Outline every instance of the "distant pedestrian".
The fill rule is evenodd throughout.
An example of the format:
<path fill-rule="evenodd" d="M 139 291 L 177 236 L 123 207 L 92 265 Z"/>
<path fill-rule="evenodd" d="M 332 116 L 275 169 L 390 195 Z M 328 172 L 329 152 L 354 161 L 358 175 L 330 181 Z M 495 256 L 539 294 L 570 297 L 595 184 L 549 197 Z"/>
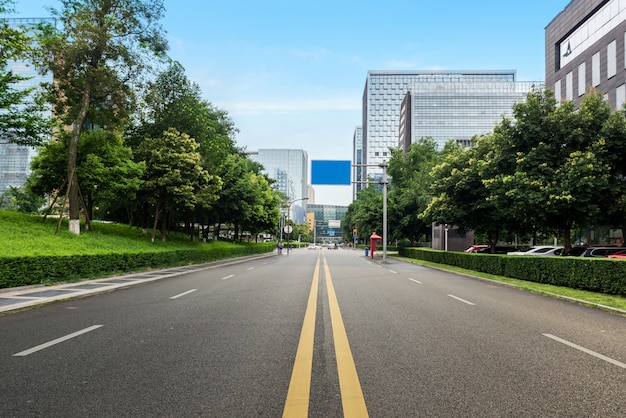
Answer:
<path fill-rule="evenodd" d="M 282 254 L 282 251 L 284 246 L 282 242 L 281 241 L 278 245 L 278 254 Z"/>

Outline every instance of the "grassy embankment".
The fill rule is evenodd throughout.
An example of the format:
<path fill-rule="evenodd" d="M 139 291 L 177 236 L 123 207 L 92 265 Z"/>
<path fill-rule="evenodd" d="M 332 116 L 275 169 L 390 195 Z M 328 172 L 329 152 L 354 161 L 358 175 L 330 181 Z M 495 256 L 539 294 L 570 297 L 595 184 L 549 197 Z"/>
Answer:
<path fill-rule="evenodd" d="M 42 268 L 36 264 L 42 260 L 64 259 L 64 266 L 85 255 L 85 264 L 94 263 L 94 259 L 115 257 L 147 260 L 148 265 L 132 267 L 130 271 L 136 271 L 191 263 L 180 254 L 193 252 L 193 260 L 206 261 L 272 251 L 273 244 L 238 243 L 215 241 L 208 243 L 197 242 L 190 243 L 188 237 L 178 234 L 172 234 L 166 242 L 161 242 L 159 234 L 155 243 L 150 242 L 150 234 L 144 234 L 141 229 L 125 225 L 95 222 L 93 232 L 83 232 L 78 236 L 67 231 L 67 222 L 63 222 L 58 233 L 54 233 L 59 219 L 49 218 L 44 222 L 42 217 L 26 215 L 12 212 L 0 211 L 0 287 L 19 286 L 25 284 L 15 275 L 15 268 L 9 273 L 3 274 L 3 268 L 19 259 L 22 264 L 32 264 L 33 269 Z M 60 273 L 50 280 L 42 279 L 37 283 L 48 284 L 61 281 L 71 281 L 112 275 L 127 272 L 123 267 L 110 271 L 105 267 L 99 271 L 90 271 L 84 274 L 74 272 Z M 127 265 L 137 265 L 134 261 Z"/>

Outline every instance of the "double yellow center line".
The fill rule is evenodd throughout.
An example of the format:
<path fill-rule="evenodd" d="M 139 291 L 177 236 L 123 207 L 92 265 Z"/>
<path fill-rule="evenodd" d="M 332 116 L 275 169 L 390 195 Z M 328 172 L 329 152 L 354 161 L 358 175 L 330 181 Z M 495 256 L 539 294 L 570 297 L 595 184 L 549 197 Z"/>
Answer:
<path fill-rule="evenodd" d="M 313 352 L 320 268 L 320 256 L 318 256 L 298 347 L 296 354 L 293 371 L 283 413 L 283 417 L 287 418 L 308 416 L 313 356 Z M 327 262 L 324 255 L 324 272 L 328 294 L 331 321 L 344 417 L 369 417 L 355 366 L 331 277 Z"/>

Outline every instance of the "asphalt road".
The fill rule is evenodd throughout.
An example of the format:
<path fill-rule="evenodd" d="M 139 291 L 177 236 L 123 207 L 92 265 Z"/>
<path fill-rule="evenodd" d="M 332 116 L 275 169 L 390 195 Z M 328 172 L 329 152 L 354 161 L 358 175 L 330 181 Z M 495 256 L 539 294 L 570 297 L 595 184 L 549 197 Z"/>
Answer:
<path fill-rule="evenodd" d="M 374 263 L 357 250 L 296 250 L 290 254 L 198 271 L 92 296 L 56 303 L 0 317 L 0 417 L 221 417 L 340 416 L 403 417 L 626 417 L 626 317 L 504 286 L 391 260 L 389 264 Z"/>

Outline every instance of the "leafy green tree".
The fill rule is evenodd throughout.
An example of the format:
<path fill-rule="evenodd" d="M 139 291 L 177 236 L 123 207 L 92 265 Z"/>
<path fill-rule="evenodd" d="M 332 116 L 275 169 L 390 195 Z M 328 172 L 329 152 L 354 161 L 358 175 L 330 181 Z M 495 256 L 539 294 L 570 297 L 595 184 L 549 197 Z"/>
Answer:
<path fill-rule="evenodd" d="M 406 155 L 401 149 L 391 149 L 392 155 L 389 162 L 388 173 L 391 179 L 391 185 L 388 197 L 389 204 L 388 217 L 388 223 L 391 239 L 397 239 L 407 238 L 412 242 L 419 241 L 431 232 L 430 224 L 417 216 L 425 210 L 431 199 L 429 175 L 431 170 L 436 164 L 440 158 L 435 141 L 430 138 L 424 138 L 413 144 Z"/>
<path fill-rule="evenodd" d="M 202 165 L 211 172 L 215 171 L 228 155 L 238 152 L 233 139 L 236 130 L 232 121 L 225 112 L 216 108 L 210 103 L 202 99 L 200 87 L 188 79 L 181 64 L 172 61 L 167 69 L 160 73 L 154 82 L 150 83 L 144 97 L 144 105 L 128 135 L 131 144 L 139 144 L 143 138 L 157 136 L 171 127 L 194 138 L 200 146 L 199 151 L 202 157 Z"/>
<path fill-rule="evenodd" d="M 88 123 L 111 129 L 121 126 L 128 115 L 134 101 L 134 85 L 145 72 L 153 57 L 162 55 L 167 48 L 159 22 L 164 12 L 162 0 L 60 0 L 62 7 L 60 11 L 52 9 L 52 14 L 60 23 L 60 31 L 50 25 L 41 25 L 37 40 L 39 47 L 34 56 L 35 61 L 42 72 L 52 72 L 55 76 L 54 82 L 48 85 L 48 97 L 54 106 L 55 114 L 64 126 L 71 126 L 71 136 L 68 148 L 67 176 L 70 223 L 70 231 L 79 233 L 79 205 L 77 171 L 78 142 Z"/>
<path fill-rule="evenodd" d="M 44 198 L 29 191 L 28 187 L 23 187 L 19 188 L 15 187 L 10 187 L 1 194 L 0 195 L 0 209 L 33 214 L 39 213 L 46 203 Z"/>
<path fill-rule="evenodd" d="M 123 144 L 121 136 L 114 133 L 102 130 L 85 131 L 81 136 L 78 146 L 77 163 L 77 174 L 78 180 L 81 185 L 81 193 L 87 213 L 87 219 L 93 219 L 93 209 L 95 205 L 108 208 L 120 206 L 127 206 L 134 202 L 146 164 L 142 162 L 137 163 L 133 159 L 132 151 Z M 40 196 L 50 196 L 56 193 L 65 193 L 66 183 L 65 171 L 67 166 L 69 135 L 66 131 L 59 140 L 53 141 L 40 148 L 38 154 L 31 163 L 32 172 L 29 181 L 29 189 Z"/>
<path fill-rule="evenodd" d="M 158 223 L 161 216 L 161 234 L 162 240 L 166 240 L 168 231 L 167 211 L 192 210 L 198 205 L 209 205 L 213 203 L 212 197 L 221 185 L 219 178 L 212 176 L 200 166 L 200 155 L 197 151 L 199 146 L 195 140 L 187 135 L 171 128 L 156 138 L 147 138 L 140 144 L 137 157 L 147 165 L 141 195 L 144 200 L 154 208 L 154 221 L 151 239 L 154 243 Z"/>
<path fill-rule="evenodd" d="M 10 68 L 9 63 L 13 60 L 25 59 L 33 42 L 28 33 L 28 28 L 11 25 L 4 19 L 0 21 L 0 110 L 0 142 L 32 146 L 41 145 L 46 139 L 50 132 L 50 122 L 44 115 L 44 108 L 41 103 L 36 101 L 34 95 L 36 87 L 26 88 L 18 88 L 18 84 L 30 79 L 15 73 Z M 14 11 L 13 6 L 15 2 L 11 0 L 0 0 L 0 16 Z"/>
<path fill-rule="evenodd" d="M 218 200 L 212 212 L 213 221 L 218 224 L 222 223 L 233 224 L 235 231 L 235 236 L 239 236 L 243 229 L 248 229 L 251 233 L 265 232 L 269 230 L 274 231 L 278 224 L 279 216 L 279 204 L 280 200 L 277 192 L 271 190 L 270 184 L 265 176 L 260 173 L 260 166 L 246 157 L 238 154 L 232 154 L 227 157 L 220 168 L 219 175 L 223 182 L 223 186 Z"/>

